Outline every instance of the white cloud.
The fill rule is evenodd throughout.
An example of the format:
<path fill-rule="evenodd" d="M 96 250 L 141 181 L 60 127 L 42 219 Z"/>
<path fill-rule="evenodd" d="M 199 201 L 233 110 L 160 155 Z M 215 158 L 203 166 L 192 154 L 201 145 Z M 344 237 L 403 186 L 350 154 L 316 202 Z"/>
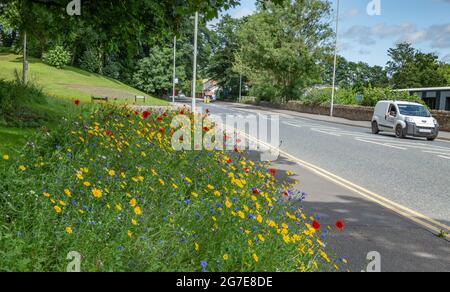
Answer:
<path fill-rule="evenodd" d="M 254 13 L 254 11 L 248 8 L 244 8 L 246 7 L 239 9 L 232 13 L 231 15 L 233 18 L 240 19 L 244 17 L 248 16 Z"/>
<path fill-rule="evenodd" d="M 415 24 L 409 23 L 405 23 L 397 25 L 389 25 L 382 22 L 371 27 L 367 26 L 359 25 L 352 26 L 343 34 L 343 38 L 355 41 L 362 45 L 369 46 L 376 44 L 377 40 L 380 40 L 392 38 L 397 42 L 408 42 L 414 44 L 429 42 L 432 48 L 441 49 L 450 47 L 450 24 L 434 25 L 420 30 Z"/>

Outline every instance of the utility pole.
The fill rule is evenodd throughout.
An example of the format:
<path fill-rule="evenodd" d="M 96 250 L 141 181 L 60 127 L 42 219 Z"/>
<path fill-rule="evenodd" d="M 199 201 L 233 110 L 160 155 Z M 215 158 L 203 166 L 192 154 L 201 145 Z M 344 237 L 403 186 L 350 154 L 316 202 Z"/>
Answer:
<path fill-rule="evenodd" d="M 27 83 L 27 73 L 28 69 L 27 52 L 27 33 L 28 32 L 24 31 L 23 38 L 23 62 L 22 77 L 22 81 L 25 86 Z"/>
<path fill-rule="evenodd" d="M 339 18 L 339 14 L 340 0 L 337 0 L 337 8 L 336 23 L 336 27 L 335 46 L 334 58 L 333 77 L 332 92 L 331 103 L 330 116 L 333 117 L 334 109 L 334 102 L 336 87 L 335 89 L 336 84 L 336 80 L 337 60 L 338 42 L 338 38 Z"/>
<path fill-rule="evenodd" d="M 174 45 L 173 52 L 173 89 L 172 94 L 173 92 L 172 98 L 172 102 L 175 103 L 176 85 L 176 53 L 177 39 L 175 35 L 174 40 L 174 42 L 173 47 Z"/>
<path fill-rule="evenodd" d="M 196 109 L 196 85 L 197 65 L 197 46 L 198 38 L 197 40 L 198 34 L 198 19 L 199 15 L 197 11 L 195 14 L 195 21 L 194 40 L 194 47 L 193 66 L 193 72 L 192 91 L 192 111 L 195 115 Z"/>
<path fill-rule="evenodd" d="M 240 80 L 239 95 L 239 101 L 241 101 L 242 95 L 242 72 L 240 75 Z"/>

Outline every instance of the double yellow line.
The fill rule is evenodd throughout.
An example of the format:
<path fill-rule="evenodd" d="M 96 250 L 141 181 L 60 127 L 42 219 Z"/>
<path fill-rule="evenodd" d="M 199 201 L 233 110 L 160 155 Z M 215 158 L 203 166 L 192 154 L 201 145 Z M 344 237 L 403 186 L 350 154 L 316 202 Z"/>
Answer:
<path fill-rule="evenodd" d="M 247 134 L 239 130 L 239 133 L 254 142 L 276 151 L 286 158 L 311 171 L 322 177 L 323 177 L 337 184 L 358 194 L 363 197 L 380 205 L 406 218 L 427 229 L 437 235 L 443 236 L 445 239 L 450 240 L 450 227 L 429 217 L 408 208 L 392 201 L 380 195 L 370 191 L 347 180 L 310 163 L 302 160 L 286 152 Z"/>

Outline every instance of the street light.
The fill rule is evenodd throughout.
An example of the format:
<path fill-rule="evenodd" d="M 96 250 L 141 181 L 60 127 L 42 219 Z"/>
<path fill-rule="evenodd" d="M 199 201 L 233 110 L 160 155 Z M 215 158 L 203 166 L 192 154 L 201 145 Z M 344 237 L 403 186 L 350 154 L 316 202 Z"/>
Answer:
<path fill-rule="evenodd" d="M 196 109 L 196 85 L 197 65 L 197 49 L 198 21 L 198 17 L 199 15 L 197 11 L 195 14 L 195 22 L 194 41 L 194 47 L 193 66 L 193 72 L 192 91 L 192 111 L 195 115 Z"/>
<path fill-rule="evenodd" d="M 176 53 L 177 39 L 175 35 L 174 39 L 173 58 L 173 89 L 172 94 L 173 92 L 172 98 L 172 102 L 175 103 L 176 85 Z"/>
<path fill-rule="evenodd" d="M 240 73 L 240 80 L 239 95 L 239 102 L 241 101 L 242 95 L 242 73 Z"/>
<path fill-rule="evenodd" d="M 340 0 L 337 0 L 337 7 L 336 24 L 336 28 L 335 45 L 334 58 L 333 77 L 332 93 L 331 102 L 330 116 L 333 117 L 334 105 L 335 91 L 336 79 L 337 59 L 338 34 L 339 22 L 339 14 Z"/>

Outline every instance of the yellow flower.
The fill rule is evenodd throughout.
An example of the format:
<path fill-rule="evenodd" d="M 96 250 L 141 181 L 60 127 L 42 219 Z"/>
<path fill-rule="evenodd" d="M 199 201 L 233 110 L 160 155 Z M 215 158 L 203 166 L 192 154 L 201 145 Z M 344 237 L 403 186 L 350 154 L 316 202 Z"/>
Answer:
<path fill-rule="evenodd" d="M 70 227 L 66 227 L 66 233 L 70 235 L 73 234 L 73 229 Z"/>
<path fill-rule="evenodd" d="M 133 234 L 129 229 L 127 233 L 128 237 L 132 237 Z"/>
<path fill-rule="evenodd" d="M 225 261 L 228 261 L 229 259 L 228 253 L 227 255 L 226 253 L 223 257 L 224 262 Z"/>
<path fill-rule="evenodd" d="M 218 191 L 215 191 L 214 194 L 215 196 L 220 197 L 221 195 L 222 194 Z"/>
<path fill-rule="evenodd" d="M 225 204 L 227 208 L 231 208 L 232 207 L 232 203 L 228 200 L 228 197 L 225 203 Z"/>
<path fill-rule="evenodd" d="M 134 219 L 132 219 L 132 224 L 136 226 L 137 225 L 138 225 L 137 221 Z"/>
<path fill-rule="evenodd" d="M 100 189 L 94 188 L 92 191 L 93 196 L 96 198 L 101 198 L 103 193 Z"/>
<path fill-rule="evenodd" d="M 3 155 L 3 160 L 8 161 L 10 159 L 9 155 L 5 155 L 7 154 Z"/>
<path fill-rule="evenodd" d="M 91 185 L 91 183 L 86 181 L 87 182 L 82 183 L 85 185 L 83 186 L 90 187 Z"/>
<path fill-rule="evenodd" d="M 54 206 L 54 211 L 55 209 L 56 213 L 61 213 L 62 211 L 62 209 L 58 206 Z"/>
<path fill-rule="evenodd" d="M 20 165 L 18 169 L 23 172 L 26 171 L 27 168 L 25 166 L 21 165 Z"/>
<path fill-rule="evenodd" d="M 263 218 L 259 213 L 256 218 L 256 220 L 260 223 L 262 223 L 263 219 Z"/>
<path fill-rule="evenodd" d="M 66 203 L 65 202 L 60 200 L 59 202 L 61 206 L 66 206 Z"/>
<path fill-rule="evenodd" d="M 187 183 L 192 184 L 192 180 L 188 177 L 185 178 L 186 182 L 189 182 Z"/>
<path fill-rule="evenodd" d="M 241 219 L 245 219 L 245 215 L 242 211 L 238 211 L 238 215 Z"/>
<path fill-rule="evenodd" d="M 163 186 L 165 186 L 165 182 L 161 179 L 159 179 L 159 183 Z"/>
<path fill-rule="evenodd" d="M 108 174 L 110 174 L 108 175 L 112 177 L 116 176 L 116 174 L 114 170 L 109 170 Z"/>
<path fill-rule="evenodd" d="M 200 247 L 198 243 L 196 243 L 194 244 L 195 248 L 195 252 L 196 250 L 198 252 L 200 249 Z"/>
<path fill-rule="evenodd" d="M 72 194 L 71 193 L 69 189 L 64 189 L 64 193 L 69 197 L 71 197 Z"/>
<path fill-rule="evenodd" d="M 131 207 L 135 207 L 137 204 L 137 203 L 136 199 L 132 198 L 134 199 L 131 199 L 129 203 Z"/>
<path fill-rule="evenodd" d="M 198 197 L 198 193 L 194 192 L 192 192 L 191 195 L 196 198 Z"/>
<path fill-rule="evenodd" d="M 214 190 L 214 186 L 213 186 L 209 184 L 207 187 L 208 189 L 213 190 Z"/>
<path fill-rule="evenodd" d="M 134 210 L 135 214 L 137 215 L 141 215 L 142 213 L 141 208 L 140 207 L 136 207 Z"/>
<path fill-rule="evenodd" d="M 78 171 L 76 175 L 78 180 L 84 180 L 84 179 L 83 175 L 79 172 Z"/>
<path fill-rule="evenodd" d="M 254 258 L 252 259 L 256 262 L 259 262 L 259 257 L 255 254 L 257 253 L 253 253 L 252 257 Z"/>
<path fill-rule="evenodd" d="M 49 193 L 45 192 L 43 194 L 46 198 L 50 198 L 51 196 Z"/>
<path fill-rule="evenodd" d="M 258 238 L 261 242 L 264 242 L 265 240 L 264 236 L 261 234 L 260 235 L 259 233 Z"/>

